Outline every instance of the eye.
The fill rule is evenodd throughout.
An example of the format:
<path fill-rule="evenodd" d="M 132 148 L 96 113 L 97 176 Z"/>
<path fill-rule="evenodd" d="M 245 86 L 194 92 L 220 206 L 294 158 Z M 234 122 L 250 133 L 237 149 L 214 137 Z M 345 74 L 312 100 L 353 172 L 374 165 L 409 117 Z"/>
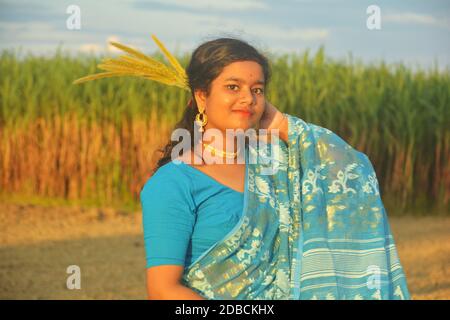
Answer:
<path fill-rule="evenodd" d="M 231 88 L 233 87 L 237 87 L 239 86 L 235 85 L 231 84 L 233 85 L 228 85 L 225 87 L 232 89 L 230 90 L 237 91 Z M 260 90 L 259 93 L 256 94 L 264 94 L 264 90 L 261 88 L 257 88 L 254 90 Z"/>
<path fill-rule="evenodd" d="M 265 91 L 261 88 L 257 88 L 254 90 L 260 90 L 260 93 L 258 94 L 263 94 L 264 92 Z"/>
<path fill-rule="evenodd" d="M 226 87 L 228 88 L 233 87 L 239 87 L 236 85 L 227 85 Z M 236 90 L 230 89 L 234 91 Z"/>

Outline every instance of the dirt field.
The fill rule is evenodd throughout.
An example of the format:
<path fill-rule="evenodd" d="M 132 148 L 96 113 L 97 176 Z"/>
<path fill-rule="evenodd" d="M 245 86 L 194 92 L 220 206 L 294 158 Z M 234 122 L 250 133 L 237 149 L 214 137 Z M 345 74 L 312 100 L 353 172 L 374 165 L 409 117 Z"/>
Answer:
<path fill-rule="evenodd" d="M 2 204 L 0 208 L 0 299 L 145 299 L 145 265 L 140 212 L 131 213 L 109 210 L 70 208 L 48 208 L 33 206 L 8 205 Z M 450 218 L 436 217 L 426 218 L 408 217 L 392 218 L 390 220 L 401 261 L 406 272 L 408 283 L 413 299 L 450 299 Z M 81 269 L 81 290 L 69 290 L 66 286 L 67 275 L 66 270 L 69 265 L 78 265 Z"/>

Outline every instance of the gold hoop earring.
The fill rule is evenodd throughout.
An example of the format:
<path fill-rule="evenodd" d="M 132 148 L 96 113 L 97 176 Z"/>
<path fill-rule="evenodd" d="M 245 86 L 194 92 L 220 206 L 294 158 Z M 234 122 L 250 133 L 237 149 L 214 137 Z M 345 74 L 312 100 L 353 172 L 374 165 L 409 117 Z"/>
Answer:
<path fill-rule="evenodd" d="M 202 128 L 206 125 L 207 121 L 207 115 L 203 112 L 205 111 L 198 112 L 195 118 L 195 123 L 200 127 L 199 132 L 204 132 L 204 128 Z"/>

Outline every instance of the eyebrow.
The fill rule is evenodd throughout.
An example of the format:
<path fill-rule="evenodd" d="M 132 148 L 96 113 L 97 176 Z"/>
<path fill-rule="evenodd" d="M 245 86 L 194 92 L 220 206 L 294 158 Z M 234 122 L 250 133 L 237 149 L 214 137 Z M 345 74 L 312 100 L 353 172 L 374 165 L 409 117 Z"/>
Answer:
<path fill-rule="evenodd" d="M 223 81 L 228 81 L 230 80 L 240 82 L 246 82 L 243 79 L 234 77 L 230 77 L 226 79 Z M 265 84 L 264 80 L 259 80 L 254 83 L 259 84 L 263 84 L 263 85 Z"/>

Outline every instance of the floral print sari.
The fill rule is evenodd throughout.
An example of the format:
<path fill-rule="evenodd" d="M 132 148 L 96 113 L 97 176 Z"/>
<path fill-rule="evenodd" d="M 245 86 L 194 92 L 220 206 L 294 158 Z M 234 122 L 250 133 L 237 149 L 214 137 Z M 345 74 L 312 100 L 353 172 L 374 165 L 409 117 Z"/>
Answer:
<path fill-rule="evenodd" d="M 269 300 L 274 299 L 294 300 L 301 299 L 410 299 L 403 269 L 399 259 L 379 190 L 377 178 L 371 162 L 365 154 L 356 150 L 330 130 L 304 121 L 294 116 L 285 114 L 288 119 L 288 142 L 270 144 L 269 152 L 249 146 L 246 152 L 246 170 L 243 214 L 237 226 L 183 271 L 182 283 L 207 299 Z M 256 161 L 248 161 L 252 156 Z"/>

